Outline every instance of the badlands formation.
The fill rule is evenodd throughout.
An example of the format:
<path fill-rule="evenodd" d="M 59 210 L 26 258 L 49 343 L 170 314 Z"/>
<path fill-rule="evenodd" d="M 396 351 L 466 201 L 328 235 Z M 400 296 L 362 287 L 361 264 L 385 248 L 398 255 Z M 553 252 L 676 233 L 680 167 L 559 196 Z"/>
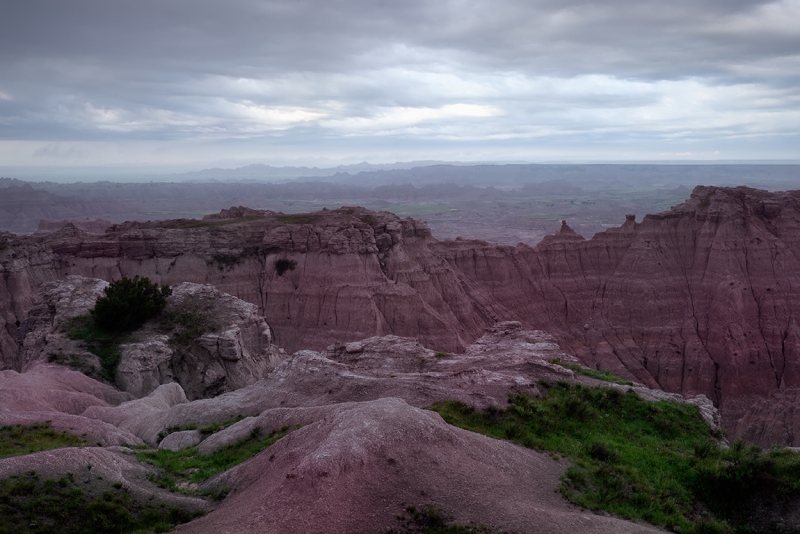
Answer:
<path fill-rule="evenodd" d="M 635 384 L 611 386 L 650 400 L 668 399 L 696 404 L 708 425 L 758 444 L 800 445 L 800 414 L 793 409 L 800 397 L 800 303 L 794 274 L 800 272 L 800 198 L 794 194 L 699 186 L 686 203 L 638 222 L 632 214 L 621 227 L 584 239 L 566 225 L 534 248 L 501 246 L 475 241 L 437 241 L 424 223 L 354 207 L 293 216 L 235 207 L 204 219 L 125 223 L 95 235 L 69 224 L 55 233 L 29 236 L 0 235 L 0 426 L 49 422 L 54 429 L 79 435 L 92 446 L 51 450 L 0 460 L 0 479 L 35 471 L 51 478 L 71 474 L 100 488 L 121 487 L 135 499 L 207 514 L 177 529 L 186 533 L 267 532 L 329 533 L 386 532 L 407 505 L 434 505 L 461 523 L 475 522 L 508 532 L 657 532 L 654 527 L 587 512 L 571 505 L 556 492 L 566 461 L 451 426 L 427 408 L 437 401 L 456 400 L 478 409 L 506 405 L 510 392 L 539 396 L 543 382 L 601 383 L 552 362 L 559 361 L 612 371 Z M 165 311 L 120 344 L 120 361 L 110 378 L 98 357 L 66 333 L 72 320 L 87 313 L 109 281 L 138 274 L 173 287 Z M 154 483 L 155 467 L 136 461 L 135 447 L 178 450 L 194 446 L 207 455 L 244 438 L 291 430 L 269 449 L 193 488 L 211 493 L 230 489 L 222 503 L 163 490 Z M 199 431 L 227 420 L 216 433 Z"/>
<path fill-rule="evenodd" d="M 157 318 L 133 333 L 135 340 L 122 345 L 115 388 L 52 361 L 70 354 L 70 365 L 94 373 L 92 355 L 63 333 L 71 318 L 86 313 L 106 282 L 70 275 L 62 281 L 43 284 L 35 300 L 30 328 L 15 370 L 0 371 L 0 425 L 51 423 L 54 429 L 82 436 L 92 447 L 54 449 L 0 460 L 0 479 L 32 472 L 48 478 L 72 477 L 96 491 L 120 487 L 137 502 L 162 504 L 205 515 L 178 528 L 179 533 L 378 533 L 399 526 L 397 517 L 408 505 L 435 506 L 460 523 L 474 522 L 507 532 L 528 533 L 658 533 L 654 527 L 590 513 L 568 504 L 557 491 L 567 462 L 505 441 L 492 439 L 446 424 L 437 413 L 421 409 L 441 400 L 458 400 L 480 409 L 505 404 L 510 391 L 538 395 L 543 382 L 567 381 L 595 387 L 601 382 L 577 374 L 551 361 L 575 362 L 546 333 L 524 329 L 519 322 L 498 322 L 460 354 L 435 353 L 414 339 L 388 335 L 344 344 L 335 342 L 322 351 L 302 350 L 289 356 L 271 344 L 270 330 L 254 306 L 206 286 L 185 283 L 175 286 L 162 315 L 214 306 L 207 315 L 219 322 L 189 341 L 159 332 Z M 190 490 L 231 493 L 220 503 L 164 490 L 155 484 L 156 469 L 135 459 L 136 447 L 176 450 L 197 446 L 200 454 L 210 454 L 255 435 L 266 435 L 289 428 L 291 432 L 269 449 Z M 634 391 L 643 399 L 684 401 L 680 396 L 640 386 L 610 386 Z M 697 405 L 709 426 L 718 428 L 718 412 L 707 398 L 701 396 L 688 400 Z M 196 429 L 231 420 L 236 422 L 215 433 Z M 196 393 L 196 400 L 188 400 L 183 384 Z"/>
<path fill-rule="evenodd" d="M 0 357 L 7 368 L 19 368 L 20 345 L 33 327 L 30 316 L 40 286 L 73 274 L 106 280 L 139 274 L 172 286 L 184 282 L 207 284 L 256 306 L 271 327 L 272 342 L 290 353 L 300 349 L 320 350 L 335 342 L 344 343 L 375 336 L 396 335 L 413 338 L 431 349 L 461 353 L 495 323 L 510 320 L 554 336 L 562 350 L 588 366 L 604 369 L 651 387 L 686 396 L 705 395 L 721 410 L 723 426 L 731 437 L 742 437 L 759 444 L 800 445 L 800 415 L 792 408 L 800 398 L 800 304 L 795 276 L 800 270 L 800 199 L 794 192 L 772 193 L 746 188 L 698 187 L 687 202 L 637 222 L 633 214 L 620 226 L 584 240 L 566 225 L 536 246 L 500 246 L 474 240 L 437 241 L 423 222 L 354 207 L 302 215 L 285 215 L 236 207 L 205 219 L 124 223 L 98 236 L 69 225 L 52 234 L 37 236 L 0 235 Z M 287 268 L 279 273 L 275 261 L 282 259 Z"/>

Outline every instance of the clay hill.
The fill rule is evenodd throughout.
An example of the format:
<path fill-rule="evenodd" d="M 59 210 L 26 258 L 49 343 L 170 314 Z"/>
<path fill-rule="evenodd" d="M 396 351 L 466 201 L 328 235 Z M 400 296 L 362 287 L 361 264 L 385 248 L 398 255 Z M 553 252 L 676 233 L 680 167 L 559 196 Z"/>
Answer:
<path fill-rule="evenodd" d="M 409 506 L 434 507 L 459 524 L 479 523 L 483 529 L 470 532 L 557 533 L 660 533 L 656 527 L 589 512 L 569 503 L 558 491 L 567 460 L 446 424 L 439 414 L 425 409 L 437 401 L 456 400 L 479 409 L 505 404 L 510 392 L 540 395 L 555 383 L 612 388 L 618 400 L 627 395 L 649 401 L 690 402 L 698 407 L 707 427 L 718 430 L 718 413 L 706 397 L 687 399 L 639 385 L 618 385 L 589 378 L 553 362 L 574 362 L 546 333 L 524 329 L 519 322 L 498 322 L 460 354 L 435 353 L 412 338 L 385 336 L 288 354 L 272 346 L 269 327 L 253 306 L 204 284 L 176 284 L 162 314 L 135 331 L 120 347 L 121 358 L 113 386 L 92 378 L 92 355 L 64 333 L 64 325 L 86 313 L 107 283 L 101 280 L 69 275 L 62 281 L 43 284 L 36 296 L 32 325 L 18 363 L 23 371 L 0 371 L 0 432 L 14 425 L 50 424 L 52 429 L 81 437 L 83 444 L 0 458 L 3 507 L 24 491 L 6 492 L 8 481 L 45 482 L 42 490 L 52 502 L 54 488 L 61 486 L 79 494 L 99 495 L 106 503 L 121 499 L 131 511 L 172 510 L 173 523 L 185 523 L 177 531 L 195 533 L 379 533 L 402 526 L 399 518 Z M 163 471 L 146 459 L 172 451 L 190 458 L 207 457 L 276 433 L 281 438 L 270 447 L 256 449 L 224 470 L 198 482 L 180 479 L 175 487 L 166 486 Z M 166 320 L 183 312 L 213 322 L 203 331 L 158 333 Z M 31 531 L 58 531 L 52 516 L 33 516 Z M 212 376 L 210 382 L 198 384 L 197 378 Z M 186 470 L 184 479 L 199 469 Z"/>
<path fill-rule="evenodd" d="M 162 283 L 203 282 L 255 305 L 270 325 L 272 342 L 290 352 L 391 334 L 413 338 L 435 350 L 463 352 L 492 325 L 510 320 L 553 335 L 562 349 L 590 367 L 606 369 L 651 387 L 688 396 L 706 394 L 720 409 L 724 427 L 734 436 L 744 436 L 755 442 L 800 445 L 800 414 L 792 410 L 800 394 L 800 306 L 797 275 L 800 270 L 800 195 L 792 192 L 772 193 L 746 188 L 696 187 L 689 200 L 663 213 L 646 216 L 638 223 L 631 214 L 622 225 L 585 240 L 566 225 L 535 247 L 494 245 L 476 241 L 437 241 L 423 222 L 352 207 L 293 216 L 234 207 L 206 219 L 119 223 L 98 236 L 69 225 L 49 235 L 19 237 L 9 234 L 0 235 L 0 349 L 5 367 L 17 367 L 20 343 L 33 328 L 29 318 L 40 285 L 74 274 L 107 280 L 140 274 Z"/>

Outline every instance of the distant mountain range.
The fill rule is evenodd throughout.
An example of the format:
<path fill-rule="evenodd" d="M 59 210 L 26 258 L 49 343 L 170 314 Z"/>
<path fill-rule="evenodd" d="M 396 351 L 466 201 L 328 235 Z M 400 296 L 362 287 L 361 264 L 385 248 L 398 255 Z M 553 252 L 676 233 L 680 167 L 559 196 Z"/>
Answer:
<path fill-rule="evenodd" d="M 326 177 L 343 173 L 352 175 L 356 173 L 391 170 L 405 170 L 417 167 L 422 167 L 443 164 L 443 161 L 429 161 L 400 162 L 389 164 L 372 164 L 365 162 L 349 165 L 341 165 L 334 167 L 321 167 L 292 166 L 280 167 L 263 164 L 253 164 L 232 169 L 212 168 L 165 176 L 178 181 L 240 180 L 284 180 L 305 177 Z"/>

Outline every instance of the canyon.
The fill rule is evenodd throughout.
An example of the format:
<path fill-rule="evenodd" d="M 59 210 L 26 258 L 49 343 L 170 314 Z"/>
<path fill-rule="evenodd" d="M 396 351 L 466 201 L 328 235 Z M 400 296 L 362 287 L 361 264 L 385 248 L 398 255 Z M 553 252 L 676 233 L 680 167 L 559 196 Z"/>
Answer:
<path fill-rule="evenodd" d="M 518 321 L 525 327 L 553 335 L 563 351 L 590 367 L 607 370 L 650 387 L 690 397 L 702 394 L 713 400 L 731 437 L 744 437 L 761 444 L 800 445 L 797 417 L 788 409 L 800 390 L 800 303 L 796 275 L 800 270 L 800 195 L 794 192 L 768 192 L 751 188 L 696 187 L 686 202 L 639 220 L 631 213 L 622 225 L 585 240 L 564 222 L 561 229 L 534 247 L 497 245 L 473 240 L 438 241 L 424 222 L 356 207 L 289 215 L 237 207 L 203 219 L 118 223 L 99 235 L 68 224 L 52 234 L 25 236 L 0 233 L 0 353 L 4 367 L 15 368 L 22 340 L 33 329 L 28 317 L 41 284 L 76 275 L 111 280 L 139 274 L 165 284 L 205 283 L 256 306 L 271 328 L 273 343 L 291 353 L 300 349 L 324 350 L 329 345 L 388 335 L 409 337 L 434 350 L 462 353 L 490 327 L 502 321 Z"/>
<path fill-rule="evenodd" d="M 209 353 L 168 354 L 153 367 L 154 351 L 129 351 L 131 344 L 150 344 L 161 318 L 155 318 L 130 334 L 139 340 L 121 345 L 123 376 L 117 375 L 116 388 L 47 357 L 52 350 L 78 351 L 63 334 L 63 326 L 83 312 L 105 282 L 70 275 L 61 281 L 43 284 L 36 297 L 36 327 L 25 336 L 24 371 L 0 370 L 0 425 L 45 425 L 84 439 L 82 446 L 65 447 L 0 458 L 0 481 L 46 479 L 43 492 L 52 492 L 53 482 L 93 495 L 125 494 L 131 511 L 144 507 L 177 510 L 178 532 L 362 533 L 396 532 L 409 505 L 432 508 L 461 523 L 480 523 L 486 532 L 551 533 L 660 532 L 652 526 L 583 510 L 568 503 L 558 492 L 568 463 L 562 458 L 448 425 L 438 413 L 422 408 L 453 399 L 478 409 L 504 405 L 510 392 L 542 396 L 550 387 L 609 388 L 620 399 L 626 396 L 651 401 L 688 402 L 698 407 L 706 433 L 719 436 L 718 412 L 704 395 L 689 399 L 639 385 L 604 382 L 569 369 L 577 360 L 562 352 L 552 337 L 512 321 L 495 324 L 461 354 L 434 352 L 413 339 L 390 335 L 332 345 L 321 351 L 302 350 L 276 361 L 261 321 L 250 312 L 252 306 L 211 287 L 185 283 L 174 286 L 165 313 L 191 302 L 192 309 L 202 308 L 210 295 L 223 302 L 208 311 L 216 326 L 182 340 L 188 348 L 198 341 Z M 170 452 L 185 457 L 224 456 L 228 450 L 279 433 L 279 441 L 200 482 L 180 481 L 176 488 L 164 484 L 164 471 L 147 459 Z M 201 391 L 206 397 L 190 400 L 183 385 L 196 386 L 196 374 L 179 372 L 188 364 L 225 375 L 230 391 Z M 249 367 L 247 360 L 272 364 L 248 384 L 234 383 Z M 212 345 L 223 359 L 238 366 L 214 367 Z M 53 524 L 50 514 L 36 516 L 35 523 Z M 227 343 L 236 330 L 239 343 Z M 236 359 L 228 349 L 241 347 Z"/>

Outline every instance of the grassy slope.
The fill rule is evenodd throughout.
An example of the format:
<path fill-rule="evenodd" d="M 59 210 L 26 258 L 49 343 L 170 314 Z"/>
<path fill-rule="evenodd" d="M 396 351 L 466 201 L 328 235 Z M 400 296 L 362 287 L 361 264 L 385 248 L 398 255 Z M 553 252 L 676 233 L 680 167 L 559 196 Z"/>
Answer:
<path fill-rule="evenodd" d="M 764 453 L 758 448 L 736 444 L 728 450 L 719 448 L 712 432 L 703 422 L 695 406 L 664 401 L 647 403 L 632 392 L 624 393 L 614 389 L 580 387 L 564 382 L 551 386 L 541 398 L 513 396 L 508 409 L 480 411 L 459 403 L 442 403 L 432 407 L 452 424 L 497 438 L 512 440 L 526 446 L 568 457 L 573 463 L 564 476 L 561 491 L 572 502 L 595 511 L 603 510 L 627 518 L 646 521 L 671 530 L 677 527 L 683 532 L 761 532 L 751 524 L 756 499 L 796 495 L 799 489 L 800 457 L 792 452 L 776 450 Z"/>
<path fill-rule="evenodd" d="M 41 423 L 29 426 L 17 425 L 9 425 L 0 427 L 0 458 L 26 454 L 56 448 L 86 446 L 86 441 L 70 434 L 53 430 L 49 423 Z"/>
<path fill-rule="evenodd" d="M 552 359 L 550 362 L 588 377 L 609 382 L 625 385 L 634 385 L 631 381 L 615 376 L 611 372 L 592 369 L 577 365 L 564 362 L 557 359 Z"/>
<path fill-rule="evenodd" d="M 160 468 L 162 472 L 154 481 L 164 488 L 177 491 L 181 482 L 199 483 L 252 457 L 269 447 L 288 433 L 288 427 L 265 436 L 254 433 L 249 438 L 219 450 L 209 455 L 201 455 L 196 447 L 175 451 L 163 450 L 138 452 L 136 458 Z M 224 494 L 212 497 L 224 497 Z"/>
<path fill-rule="evenodd" d="M 167 532 L 179 524 L 190 520 L 196 515 L 173 507 L 134 501 L 120 485 L 95 493 L 87 490 L 70 474 L 57 480 L 51 479 L 41 480 L 34 471 L 23 475 L 11 477 L 0 481 L 0 534 L 52 533 L 75 534 L 113 534 L 156 532 Z"/>

